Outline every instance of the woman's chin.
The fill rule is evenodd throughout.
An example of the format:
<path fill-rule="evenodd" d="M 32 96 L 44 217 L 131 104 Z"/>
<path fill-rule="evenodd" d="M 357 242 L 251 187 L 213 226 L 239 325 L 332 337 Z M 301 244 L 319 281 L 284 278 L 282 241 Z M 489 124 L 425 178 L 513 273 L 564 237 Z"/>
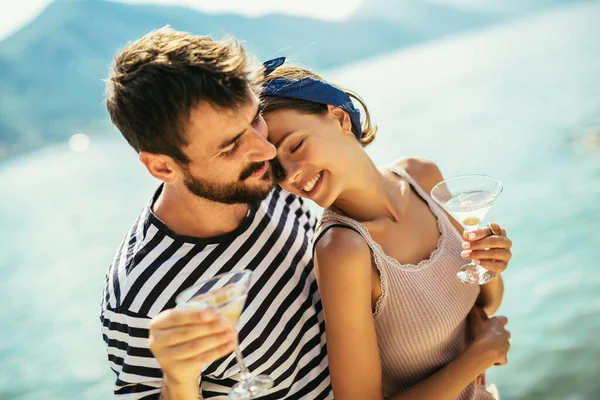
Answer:
<path fill-rule="evenodd" d="M 315 201 L 316 204 L 320 207 L 324 209 L 326 209 L 332 206 L 333 202 L 319 202 Z"/>
<path fill-rule="evenodd" d="M 326 209 L 332 206 L 335 200 L 335 197 L 331 195 L 331 194 L 324 191 L 314 198 L 310 199 L 319 206 L 325 209 Z"/>

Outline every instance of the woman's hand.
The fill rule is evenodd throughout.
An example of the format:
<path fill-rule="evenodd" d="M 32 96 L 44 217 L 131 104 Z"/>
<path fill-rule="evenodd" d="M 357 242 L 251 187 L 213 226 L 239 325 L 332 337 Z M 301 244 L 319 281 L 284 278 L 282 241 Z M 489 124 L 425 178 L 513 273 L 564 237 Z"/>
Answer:
<path fill-rule="evenodd" d="M 490 271 L 500 273 L 505 271 L 512 256 L 511 250 L 512 242 L 506 235 L 506 231 L 495 223 L 490 223 L 490 225 L 471 232 L 464 232 L 463 236 L 465 240 L 462 245 L 463 250 L 460 255 L 466 259 L 470 259 L 484 268 Z"/>

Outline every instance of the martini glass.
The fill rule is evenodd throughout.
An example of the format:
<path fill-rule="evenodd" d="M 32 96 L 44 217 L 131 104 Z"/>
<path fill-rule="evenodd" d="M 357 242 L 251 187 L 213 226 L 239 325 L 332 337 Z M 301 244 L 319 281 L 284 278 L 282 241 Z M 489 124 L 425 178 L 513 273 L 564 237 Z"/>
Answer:
<path fill-rule="evenodd" d="M 232 323 L 236 324 L 244 308 L 250 283 L 251 271 L 245 270 L 238 272 L 226 273 L 197 283 L 177 296 L 176 301 L 179 307 L 199 309 L 212 309 L 230 319 Z M 232 387 L 229 393 L 229 398 L 233 400 L 244 399 L 251 399 L 265 394 L 273 385 L 273 380 L 267 375 L 260 375 L 253 377 L 246 366 L 238 344 L 235 350 L 236 359 L 241 371 L 241 381 Z"/>
<path fill-rule="evenodd" d="M 482 220 L 493 205 L 504 188 L 501 182 L 487 175 L 463 175 L 440 182 L 431 190 L 431 197 L 447 212 L 462 225 L 467 233 L 478 229 Z M 463 265 L 457 273 L 458 278 L 464 283 L 482 285 L 494 279 L 497 274 L 489 271 L 472 261 L 468 264 Z"/>

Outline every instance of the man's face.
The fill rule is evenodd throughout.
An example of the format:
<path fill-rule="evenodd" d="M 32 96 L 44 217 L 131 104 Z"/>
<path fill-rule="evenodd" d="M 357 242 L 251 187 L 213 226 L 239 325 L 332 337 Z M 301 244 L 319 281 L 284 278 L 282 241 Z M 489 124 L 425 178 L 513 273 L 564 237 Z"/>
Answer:
<path fill-rule="evenodd" d="M 182 166 L 183 181 L 188 190 L 195 195 L 215 202 L 231 204 L 243 203 L 248 204 L 257 203 L 263 200 L 273 188 L 276 182 L 276 178 L 272 164 L 276 151 L 275 147 L 267 141 L 267 127 L 260 112 L 258 99 L 253 94 L 247 103 L 233 110 L 218 109 L 206 102 L 202 102 L 191 110 L 187 134 L 189 144 L 183 150 L 191 161 L 188 165 Z"/>

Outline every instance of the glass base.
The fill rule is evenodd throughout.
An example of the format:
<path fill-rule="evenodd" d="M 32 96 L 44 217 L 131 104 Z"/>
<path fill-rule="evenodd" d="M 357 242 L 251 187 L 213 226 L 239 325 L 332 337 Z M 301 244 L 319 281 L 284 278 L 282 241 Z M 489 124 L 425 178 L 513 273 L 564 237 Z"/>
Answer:
<path fill-rule="evenodd" d="M 233 400 L 248 399 L 252 399 L 259 396 L 266 394 L 269 389 L 273 386 L 273 380 L 269 376 L 265 375 L 260 375 L 245 381 L 240 382 L 234 386 L 229 393 L 229 398 Z"/>
<path fill-rule="evenodd" d="M 475 284 L 482 285 L 487 283 L 493 280 L 497 275 L 497 273 L 489 271 L 482 267 L 474 263 L 468 263 L 470 264 L 463 265 L 459 271 L 457 272 L 457 276 L 460 281 L 466 284 Z"/>

